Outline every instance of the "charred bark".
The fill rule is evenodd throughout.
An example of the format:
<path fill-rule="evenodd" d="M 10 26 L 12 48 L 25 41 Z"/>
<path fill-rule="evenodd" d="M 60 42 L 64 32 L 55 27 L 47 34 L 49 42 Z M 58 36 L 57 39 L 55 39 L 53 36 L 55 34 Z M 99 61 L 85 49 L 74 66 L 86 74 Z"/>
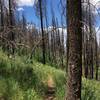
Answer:
<path fill-rule="evenodd" d="M 82 21 L 81 15 L 82 17 L 81 11 L 82 13 L 81 8 L 81 0 L 67 0 L 67 14 L 68 18 L 67 16 L 68 20 L 67 18 L 68 32 L 67 31 L 68 35 L 68 76 L 67 91 L 67 95 L 66 100 L 81 100 L 81 83 L 82 67 L 82 31 L 81 26 L 82 28 L 81 19 Z"/>

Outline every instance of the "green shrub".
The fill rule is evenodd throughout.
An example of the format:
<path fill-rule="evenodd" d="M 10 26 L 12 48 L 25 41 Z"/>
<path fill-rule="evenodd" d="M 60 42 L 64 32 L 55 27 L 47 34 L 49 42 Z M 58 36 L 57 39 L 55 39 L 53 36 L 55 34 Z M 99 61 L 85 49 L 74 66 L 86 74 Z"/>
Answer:
<path fill-rule="evenodd" d="M 24 100 L 23 97 L 24 97 L 22 92 L 17 82 L 15 81 L 14 80 L 14 79 L 9 78 L 7 79 L 0 79 L 0 98 L 4 99 L 5 100 Z"/>
<path fill-rule="evenodd" d="M 66 79 L 65 72 L 64 72 L 60 70 L 55 68 L 48 65 L 44 65 L 35 61 L 34 59 L 33 64 L 25 63 L 26 57 L 20 57 L 16 55 L 17 56 L 13 59 L 8 59 L 7 55 L 1 51 L 0 52 L 0 99 L 3 98 L 7 99 L 8 100 L 42 100 L 43 96 L 44 96 L 46 91 L 47 91 L 47 86 L 48 76 L 51 76 L 55 84 L 56 90 L 56 99 L 58 100 L 62 100 L 64 99 L 65 91 Z M 100 83 L 94 80 L 90 81 L 90 80 L 83 79 L 82 92 L 82 100 L 100 100 L 100 94 L 99 96 L 100 90 Z"/>
<path fill-rule="evenodd" d="M 96 80 L 91 80 L 83 79 L 83 80 L 82 84 L 83 82 L 82 87 L 82 100 L 100 100 L 100 93 L 99 95 L 100 91 L 100 84 L 99 86 L 100 83 L 95 81 Z"/>

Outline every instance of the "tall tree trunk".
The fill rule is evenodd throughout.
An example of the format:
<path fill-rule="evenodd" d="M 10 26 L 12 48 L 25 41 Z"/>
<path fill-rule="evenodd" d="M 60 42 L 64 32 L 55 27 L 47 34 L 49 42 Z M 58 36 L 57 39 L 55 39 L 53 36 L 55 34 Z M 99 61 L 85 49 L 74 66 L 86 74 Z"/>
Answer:
<path fill-rule="evenodd" d="M 1 35 L 0 46 L 4 47 L 2 46 L 3 44 L 3 32 L 2 34 L 4 27 L 4 19 L 3 6 L 3 2 L 4 1 L 0 0 L 0 7 L 1 15 L 0 13 L 1 17 L 0 20 L 1 23 L 0 26 L 1 24 L 0 29 L 1 34 L 0 32 Z"/>
<path fill-rule="evenodd" d="M 88 59 L 90 59 L 89 63 L 90 69 L 90 78 L 93 79 L 93 70 L 94 72 L 93 65 L 93 36 L 92 25 L 91 21 L 92 23 L 91 12 L 90 0 L 88 0 L 89 10 L 89 41 L 90 47 L 89 45 L 90 49 L 90 58 Z"/>
<path fill-rule="evenodd" d="M 88 78 L 88 72 L 89 74 L 88 69 L 88 38 L 86 34 L 86 42 L 85 47 L 86 45 L 86 49 L 85 56 L 86 54 L 85 63 L 85 78 Z"/>
<path fill-rule="evenodd" d="M 0 4 L 1 16 L 1 20 L 0 18 L 1 22 L 1 29 L 0 29 L 2 32 L 4 24 L 4 20 L 3 7 L 3 2 L 4 1 L 0 0 Z"/>
<path fill-rule="evenodd" d="M 40 15 L 41 25 L 42 37 L 42 45 L 43 57 L 43 64 L 47 63 L 45 61 L 45 40 L 44 35 L 43 24 L 43 20 L 42 16 L 43 18 L 42 7 L 42 0 L 39 0 Z"/>
<path fill-rule="evenodd" d="M 99 69 L 98 60 L 98 45 L 96 35 L 95 33 L 95 48 L 96 56 L 95 54 L 96 58 L 95 61 L 96 59 L 96 75 L 95 73 L 96 77 L 96 80 L 98 80 L 98 67 Z"/>
<path fill-rule="evenodd" d="M 47 53 L 48 57 L 48 60 L 51 61 L 50 48 L 50 40 L 49 36 L 50 38 L 48 27 L 48 23 L 47 12 L 45 12 L 45 19 L 47 32 L 46 34 L 47 36 L 47 51 L 48 55 Z M 49 63 L 50 63 L 50 62 L 49 61 Z"/>
<path fill-rule="evenodd" d="M 84 39 L 85 44 L 84 45 L 84 68 L 85 68 L 84 72 L 85 78 L 88 78 L 88 72 L 89 74 L 88 69 L 89 69 L 88 66 L 88 41 L 89 43 L 88 38 L 88 28 L 89 27 L 85 26 L 85 30 Z M 88 24 L 88 7 L 85 8 L 86 12 L 85 18 L 86 20 L 86 24 Z"/>
<path fill-rule="evenodd" d="M 8 36 L 11 42 L 14 42 L 15 38 L 15 35 L 13 31 L 12 30 L 14 26 L 14 17 L 13 12 L 14 14 L 13 9 L 13 7 L 12 2 L 14 1 L 10 0 L 9 1 L 9 24 L 10 32 L 9 36 Z M 15 43 L 13 43 L 11 44 L 11 48 L 9 46 L 9 49 L 12 49 L 10 51 L 11 54 L 14 54 L 14 45 L 13 44 Z"/>
<path fill-rule="evenodd" d="M 67 95 L 66 100 L 81 100 L 81 83 L 82 67 L 82 31 L 81 26 L 82 28 L 81 19 L 82 21 L 81 15 L 82 17 L 81 11 L 82 13 L 81 8 L 81 0 L 67 0 L 67 14 L 68 18 L 67 16 L 68 20 L 67 18 L 68 32 L 67 31 L 68 35 L 68 52 L 69 50 L 68 55 L 68 75 L 67 90 Z"/>

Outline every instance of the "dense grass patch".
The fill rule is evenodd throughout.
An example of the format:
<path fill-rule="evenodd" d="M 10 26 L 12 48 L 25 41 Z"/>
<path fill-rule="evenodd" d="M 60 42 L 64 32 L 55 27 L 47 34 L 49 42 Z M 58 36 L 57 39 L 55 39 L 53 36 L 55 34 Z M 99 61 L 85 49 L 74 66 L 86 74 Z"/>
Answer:
<path fill-rule="evenodd" d="M 53 79 L 55 87 L 56 87 L 56 99 L 59 100 L 64 100 L 65 91 L 65 87 L 66 81 L 65 74 L 63 71 L 59 70 L 47 65 L 44 65 L 35 61 L 34 59 L 33 64 L 31 64 L 24 62 L 25 60 L 25 58 L 17 56 L 13 59 L 8 59 L 8 58 L 4 52 L 0 51 L 0 100 L 3 98 L 7 100 L 43 100 L 43 96 L 44 96 L 47 89 L 48 81 L 49 77 L 51 77 Z M 83 79 L 82 92 L 82 100 L 100 100 L 100 96 L 99 95 L 100 91 L 100 87 L 99 82 L 93 81 L 95 80 L 90 81 L 90 80 Z"/>
<path fill-rule="evenodd" d="M 16 56 L 17 57 L 13 59 L 9 59 L 3 52 L 0 52 L 0 89 L 1 87 L 0 96 L 2 98 L 7 98 L 9 100 L 15 100 L 16 96 L 19 95 L 19 98 L 16 100 L 41 100 L 42 98 L 45 94 L 47 87 L 47 83 L 49 75 L 53 80 L 55 84 L 56 90 L 56 95 L 60 94 L 61 91 L 60 90 L 64 89 L 64 85 L 61 84 L 64 83 L 65 83 L 65 79 L 64 72 L 60 70 L 58 70 L 50 66 L 44 65 L 35 61 L 33 61 L 33 64 L 29 64 L 25 62 L 24 63 L 25 58 L 23 58 Z M 4 85 L 4 88 L 2 88 L 2 85 Z M 61 94 L 62 96 L 65 94 Z M 20 94 L 17 94 L 18 93 Z"/>
<path fill-rule="evenodd" d="M 94 81 L 96 80 L 91 80 L 83 79 L 83 80 L 82 84 L 83 82 L 82 87 L 82 100 L 100 100 L 100 82 Z"/>

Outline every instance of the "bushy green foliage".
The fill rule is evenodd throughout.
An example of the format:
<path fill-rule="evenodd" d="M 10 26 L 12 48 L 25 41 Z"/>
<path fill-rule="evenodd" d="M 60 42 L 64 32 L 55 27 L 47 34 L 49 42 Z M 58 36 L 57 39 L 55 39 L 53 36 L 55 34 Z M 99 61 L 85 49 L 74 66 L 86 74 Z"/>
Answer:
<path fill-rule="evenodd" d="M 91 80 L 83 79 L 83 80 L 82 84 L 83 82 L 82 87 L 82 100 L 100 100 L 100 82 L 94 81 L 96 80 Z"/>
<path fill-rule="evenodd" d="M 0 88 L 4 85 L 0 92 L 0 94 L 3 94 L 0 97 L 4 96 L 8 98 L 8 100 L 15 100 L 16 96 L 19 95 L 19 98 L 16 100 L 41 100 L 43 95 L 45 95 L 45 94 L 47 87 L 48 76 L 51 76 L 53 79 L 56 86 L 56 87 L 60 86 L 59 87 L 63 88 L 62 82 L 65 83 L 65 79 L 63 71 L 61 71 L 51 67 L 51 66 L 44 65 L 35 61 L 33 61 L 33 64 L 29 64 L 25 62 L 24 63 L 25 59 L 26 58 L 22 58 L 17 56 L 13 59 L 9 59 L 4 53 L 0 51 L 0 77 L 1 79 L 0 84 Z M 59 88 L 57 88 L 56 91 L 60 94 Z M 13 92 L 13 86 L 16 87 Z M 18 93 L 20 93 L 21 94 L 16 94 Z M 14 92 L 15 90 L 17 92 Z M 16 93 L 14 94 L 12 93 Z M 9 90 L 11 91 L 8 91 Z"/>
<path fill-rule="evenodd" d="M 44 65 L 34 60 L 33 63 L 34 64 L 27 63 L 25 62 L 26 58 L 24 56 L 22 57 L 17 56 L 13 59 L 9 59 L 6 55 L 6 54 L 1 51 L 0 52 L 0 99 L 4 98 L 5 100 L 7 97 L 7 100 L 43 100 L 43 96 L 44 96 L 47 89 L 47 83 L 49 75 L 53 80 L 55 84 L 54 84 L 56 88 L 56 99 L 59 100 L 64 100 L 65 91 L 66 79 L 65 72 L 64 72 L 60 70 L 55 68 L 48 65 Z M 99 82 L 93 81 L 95 80 L 90 81 L 90 80 L 83 79 L 82 92 L 82 100 L 100 100 L 100 94 L 99 96 L 100 91 L 100 87 Z"/>
<path fill-rule="evenodd" d="M 0 78 L 0 98 L 3 98 L 5 100 L 23 100 L 24 96 L 23 97 L 23 93 L 21 89 L 18 84 L 18 82 L 17 82 L 13 79 L 12 78 L 4 79 Z"/>

